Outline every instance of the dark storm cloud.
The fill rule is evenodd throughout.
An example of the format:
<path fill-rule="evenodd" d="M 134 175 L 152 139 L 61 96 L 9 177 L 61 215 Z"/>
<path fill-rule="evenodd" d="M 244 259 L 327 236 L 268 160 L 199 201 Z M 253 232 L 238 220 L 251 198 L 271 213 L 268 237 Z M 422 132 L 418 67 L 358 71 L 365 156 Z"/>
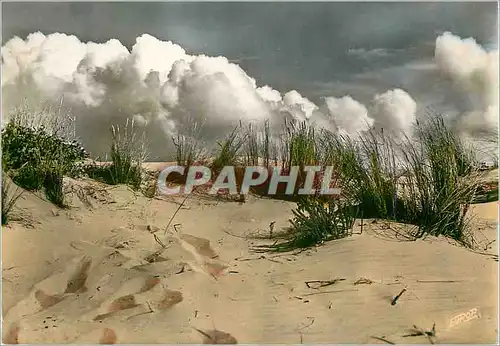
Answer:
<path fill-rule="evenodd" d="M 315 84 L 337 82 L 337 89 L 342 83 L 353 84 L 352 75 L 375 72 L 421 60 L 432 60 L 435 38 L 446 30 L 463 37 L 473 37 L 481 44 L 490 44 L 496 40 L 497 3 L 483 3 L 3 3 L 3 44 L 15 35 L 25 38 L 31 32 L 40 31 L 45 34 L 59 32 L 76 35 L 80 40 L 102 42 L 115 37 L 130 48 L 138 36 L 148 33 L 163 40 L 170 40 L 180 45 L 193 54 L 221 55 L 235 61 L 261 84 L 268 84 L 280 90 L 296 89 L 313 99 L 331 94 L 322 94 L 320 89 L 313 88 Z"/>

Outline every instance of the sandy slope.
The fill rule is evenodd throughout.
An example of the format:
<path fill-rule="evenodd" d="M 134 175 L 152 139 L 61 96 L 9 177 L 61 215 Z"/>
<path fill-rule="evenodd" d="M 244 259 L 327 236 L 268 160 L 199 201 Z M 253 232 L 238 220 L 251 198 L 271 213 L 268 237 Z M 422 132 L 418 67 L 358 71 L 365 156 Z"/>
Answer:
<path fill-rule="evenodd" d="M 241 238 L 256 233 L 267 234 L 269 222 L 276 221 L 276 229 L 286 226 L 293 203 L 253 198 L 242 204 L 190 197 L 178 213 L 168 233 L 163 233 L 170 218 L 178 207 L 180 201 L 155 199 L 150 200 L 135 194 L 125 187 L 106 187 L 89 182 L 74 182 L 71 210 L 57 210 L 45 201 L 27 193 L 20 202 L 22 218 L 2 230 L 4 342 L 36 343 L 200 343 L 207 337 L 198 331 L 219 330 L 218 342 L 267 343 L 384 343 L 371 336 L 383 337 L 395 343 L 430 343 L 426 337 L 403 337 L 414 324 L 429 331 L 435 322 L 438 343 L 492 343 L 496 341 L 497 315 L 498 266 L 495 241 L 485 248 L 485 254 L 475 253 L 451 244 L 444 239 L 428 239 L 412 242 L 398 236 L 402 226 L 365 221 L 362 233 L 299 254 L 273 255 L 250 252 L 251 245 L 264 244 L 266 240 Z M 495 239 L 497 203 L 474 206 L 473 212 L 483 218 L 476 226 L 486 238 Z M 450 318 L 473 308 L 478 308 L 481 317 L 449 328 Z M 305 281 L 330 279 L 345 279 L 324 288 L 307 288 Z M 406 284 L 409 288 L 394 307 L 390 301 Z M 162 253 L 154 235 L 167 247 Z M 77 196 L 92 195 L 84 204 Z M 361 233 L 359 221 L 355 231 Z"/>

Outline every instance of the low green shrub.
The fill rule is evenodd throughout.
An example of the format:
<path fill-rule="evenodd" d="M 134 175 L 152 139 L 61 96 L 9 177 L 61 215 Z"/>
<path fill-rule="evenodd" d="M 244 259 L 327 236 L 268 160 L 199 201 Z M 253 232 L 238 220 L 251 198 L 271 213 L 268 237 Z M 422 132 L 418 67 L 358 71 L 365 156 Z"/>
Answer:
<path fill-rule="evenodd" d="M 63 202 L 62 183 L 63 176 L 73 174 L 77 171 L 76 167 L 88 156 L 82 146 L 76 141 L 69 141 L 46 132 L 44 127 L 30 128 L 23 126 L 11 120 L 2 131 L 2 165 L 4 170 L 18 186 L 30 191 L 36 191 L 44 189 L 47 198 L 56 205 L 63 206 Z"/>
<path fill-rule="evenodd" d="M 43 127 L 37 128 L 28 128 L 10 121 L 2 131 L 2 159 L 8 170 L 13 169 L 20 169 L 28 165 L 38 164 L 48 160 L 57 160 L 68 169 L 77 162 L 85 159 L 86 153 L 82 146 L 76 140 L 70 142 L 56 136 L 47 134 Z"/>
<path fill-rule="evenodd" d="M 25 190 L 32 191 L 37 191 L 43 188 L 44 180 L 44 173 L 42 167 L 38 164 L 24 164 L 21 168 L 17 169 L 10 169 L 9 173 L 14 182 L 19 186 L 22 186 Z"/>
<path fill-rule="evenodd" d="M 115 185 L 111 171 L 110 166 L 112 164 L 97 164 L 92 162 L 86 164 L 83 168 L 84 174 L 90 178 L 94 180 L 99 181 L 103 183 L 111 185 Z"/>

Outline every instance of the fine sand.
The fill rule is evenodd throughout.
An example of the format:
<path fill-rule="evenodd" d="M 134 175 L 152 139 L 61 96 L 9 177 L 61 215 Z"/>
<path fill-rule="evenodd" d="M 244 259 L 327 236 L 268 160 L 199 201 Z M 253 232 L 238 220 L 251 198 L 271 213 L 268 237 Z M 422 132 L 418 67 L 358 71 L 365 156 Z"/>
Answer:
<path fill-rule="evenodd" d="M 278 255 L 251 251 L 253 245 L 268 244 L 269 223 L 275 222 L 274 231 L 287 227 L 294 203 L 251 197 L 244 203 L 226 202 L 192 195 L 178 211 L 167 232 L 166 227 L 183 199 L 163 198 L 149 199 L 123 186 L 113 187 L 86 180 L 75 181 L 67 179 L 69 209 L 61 210 L 33 194 L 25 193 L 19 201 L 15 220 L 2 230 L 3 292 L 3 343 L 12 343 L 381 343 L 495 343 L 497 339 L 497 322 L 498 262 L 496 236 L 498 203 L 475 205 L 470 211 L 478 217 L 473 226 L 482 247 L 475 252 L 462 248 L 443 238 L 431 238 L 411 242 L 404 237 L 405 226 L 370 220 L 357 221 L 352 237 L 327 243 L 308 251 Z M 451 318 L 477 308 L 478 318 L 450 326 Z M 420 333 L 412 329 L 414 325 L 431 334 L 435 322 L 435 335 L 405 336 Z M 408 288 L 393 306 L 390 302 L 404 287 Z M 327 286 L 306 281 L 327 280 Z"/>

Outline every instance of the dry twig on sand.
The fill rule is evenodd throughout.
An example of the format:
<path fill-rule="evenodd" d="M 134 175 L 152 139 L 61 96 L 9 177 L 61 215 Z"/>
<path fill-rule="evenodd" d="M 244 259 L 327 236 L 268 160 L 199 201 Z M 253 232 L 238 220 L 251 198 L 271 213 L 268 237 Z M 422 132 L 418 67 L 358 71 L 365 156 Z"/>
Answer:
<path fill-rule="evenodd" d="M 308 288 L 319 289 L 319 288 L 329 286 L 334 284 L 340 281 L 345 281 L 345 279 L 343 278 L 336 278 L 332 280 L 316 280 L 306 281 L 305 283 Z M 316 284 L 317 285 L 312 285 L 312 284 Z"/>
<path fill-rule="evenodd" d="M 273 236 L 273 232 L 276 221 L 274 221 L 270 223 L 269 227 L 270 231 L 269 238 L 271 239 Z"/>
<path fill-rule="evenodd" d="M 396 344 L 388 340 L 384 337 L 371 336 L 371 338 L 381 341 L 382 341 L 389 344 L 395 345 Z"/>
<path fill-rule="evenodd" d="M 407 286 L 405 286 L 400 293 L 396 296 L 395 296 L 391 302 L 391 305 L 396 305 L 396 304 L 399 299 L 404 293 L 405 292 L 407 291 Z"/>
<path fill-rule="evenodd" d="M 354 282 L 353 285 L 368 284 L 372 284 L 375 282 L 367 278 L 360 278 Z"/>
<path fill-rule="evenodd" d="M 156 234 L 153 234 L 155 241 L 163 248 L 165 248 L 166 247 Z"/>
<path fill-rule="evenodd" d="M 434 323 L 432 328 L 431 331 L 426 331 L 421 328 L 420 328 L 415 325 L 413 325 L 413 329 L 410 334 L 403 335 L 403 337 L 409 337 L 424 336 L 428 339 L 431 344 L 435 343 L 433 339 L 436 335 L 436 324 Z"/>
<path fill-rule="evenodd" d="M 187 194 L 170 219 L 165 229 L 164 235 L 165 234 L 166 234 L 168 230 L 168 229 L 175 217 L 179 211 L 183 206 L 185 202 L 189 196 L 189 194 Z"/>
<path fill-rule="evenodd" d="M 299 328 L 299 332 L 300 331 L 309 327 L 313 325 L 315 321 L 315 317 L 308 317 L 306 318 L 310 319 L 311 322 L 310 323 Z"/>
<path fill-rule="evenodd" d="M 302 295 L 304 296 L 309 296 L 322 294 L 333 293 L 347 292 L 358 291 L 358 289 L 346 289 L 344 290 L 334 290 L 318 292 L 311 293 L 305 294 Z"/>

